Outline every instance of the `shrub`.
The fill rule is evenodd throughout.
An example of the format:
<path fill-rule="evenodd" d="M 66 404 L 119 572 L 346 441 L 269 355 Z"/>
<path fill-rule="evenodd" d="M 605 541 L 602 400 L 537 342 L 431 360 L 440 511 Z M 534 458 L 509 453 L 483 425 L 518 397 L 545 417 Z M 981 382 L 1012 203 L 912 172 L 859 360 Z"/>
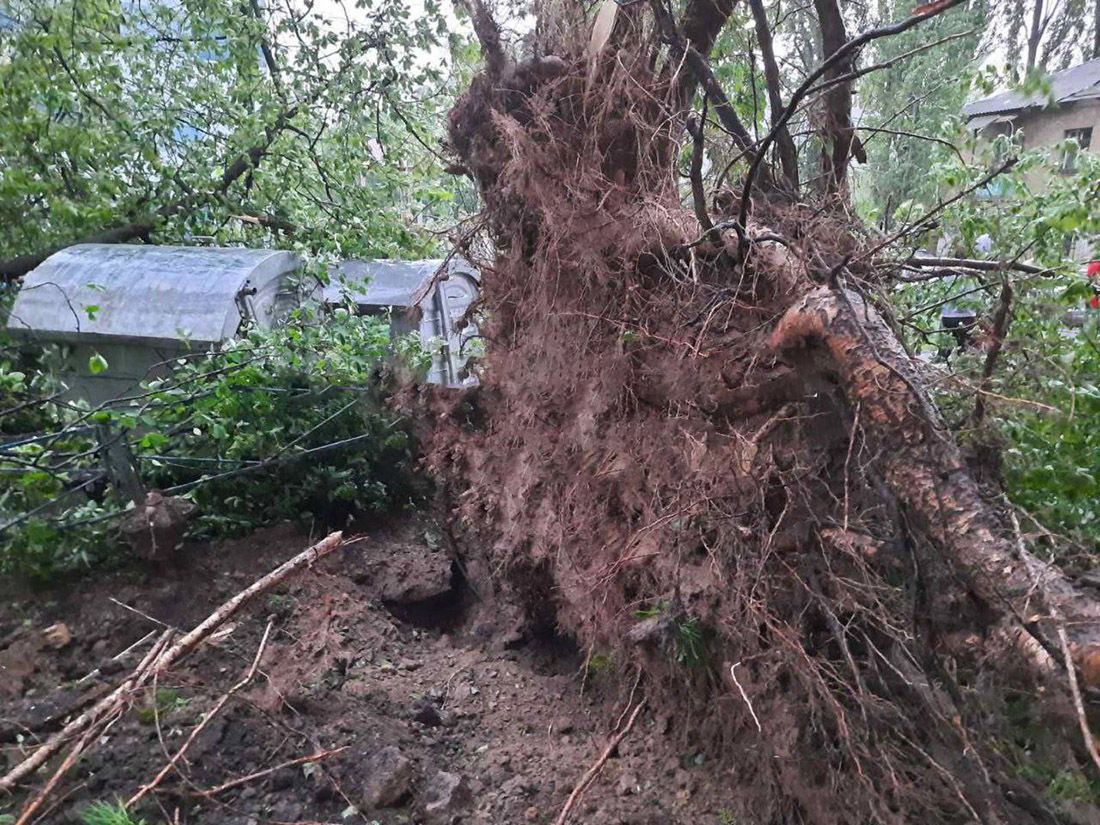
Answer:
<path fill-rule="evenodd" d="M 109 409 L 55 404 L 57 438 L 16 446 L 0 456 L 0 526 L 1 534 L 0 572 L 41 579 L 117 557 L 115 526 L 126 505 L 113 490 L 95 490 L 102 467 L 95 426 L 126 438 L 145 487 L 188 497 L 198 506 L 190 531 L 197 537 L 232 535 L 285 518 L 340 526 L 354 516 L 408 505 L 421 491 L 413 472 L 410 423 L 387 406 L 393 375 L 400 369 L 423 369 L 424 356 L 415 340 L 392 340 L 386 318 L 361 318 L 339 310 L 324 320 L 303 312 L 277 331 L 255 331 L 214 351 L 179 358 L 168 376 L 145 383 L 127 404 Z M 0 365 L 0 382 L 21 380 L 14 373 Z"/>

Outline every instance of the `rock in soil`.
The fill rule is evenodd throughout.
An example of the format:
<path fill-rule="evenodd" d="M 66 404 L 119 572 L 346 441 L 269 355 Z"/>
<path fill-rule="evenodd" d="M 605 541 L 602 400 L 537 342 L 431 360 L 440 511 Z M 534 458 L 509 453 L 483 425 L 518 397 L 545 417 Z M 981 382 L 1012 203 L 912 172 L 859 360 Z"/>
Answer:
<path fill-rule="evenodd" d="M 467 778 L 462 775 L 438 771 L 426 783 L 422 794 L 424 802 L 423 817 L 425 825 L 451 825 L 460 821 L 473 805 L 473 797 Z"/>
<path fill-rule="evenodd" d="M 366 767 L 366 777 L 363 784 L 362 797 L 365 806 L 369 808 L 382 808 L 394 806 L 409 794 L 414 772 L 412 762 L 396 747 L 390 746 L 378 751 L 369 758 Z"/>

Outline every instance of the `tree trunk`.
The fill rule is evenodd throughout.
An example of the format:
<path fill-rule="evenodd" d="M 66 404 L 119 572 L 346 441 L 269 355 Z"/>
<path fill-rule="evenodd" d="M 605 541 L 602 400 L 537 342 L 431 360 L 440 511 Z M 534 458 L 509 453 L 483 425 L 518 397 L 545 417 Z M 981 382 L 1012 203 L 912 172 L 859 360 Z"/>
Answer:
<path fill-rule="evenodd" d="M 778 129 L 776 137 L 776 145 L 784 186 L 792 193 L 797 193 L 799 188 L 799 178 L 797 154 L 796 148 L 789 131 L 780 121 L 784 106 L 782 94 L 779 68 L 774 53 L 772 34 L 762 0 L 748 0 L 754 18 L 755 28 L 763 62 L 768 99 L 770 120 L 773 129 Z"/>
<path fill-rule="evenodd" d="M 823 287 L 809 294 L 789 310 L 774 331 L 773 344 L 779 351 L 823 343 L 836 369 L 849 404 L 860 407 L 862 425 L 870 442 L 882 453 L 886 481 L 910 515 L 963 576 L 972 593 L 999 619 L 998 629 L 1011 635 L 1013 626 L 1024 627 L 1049 655 L 1058 651 L 1060 627 L 1065 629 L 1071 642 L 1073 657 L 1090 686 L 1100 685 L 1100 600 L 1074 587 L 1055 566 L 1042 563 L 1009 536 L 969 474 L 945 423 L 923 390 L 918 372 L 882 318 L 858 293 Z M 1030 664 L 1042 671 L 1047 667 L 1041 656 Z M 1038 653 L 1033 646 L 1026 646 L 1029 655 Z"/>
<path fill-rule="evenodd" d="M 1043 20 L 1044 0 L 1034 0 L 1035 4 L 1028 33 L 1026 47 L 1026 72 L 1030 73 L 1036 66 L 1039 48 L 1043 32 Z"/>
<path fill-rule="evenodd" d="M 745 213 L 750 175 L 770 171 L 762 142 L 732 204 L 701 209 L 701 134 L 676 86 L 683 65 L 709 93 L 718 84 L 704 59 L 671 24 L 668 7 L 655 0 L 658 38 L 624 40 L 602 58 L 599 84 L 590 83 L 590 62 L 574 42 L 558 43 L 562 70 L 540 78 L 538 59 L 479 76 L 449 114 L 449 142 L 482 189 L 484 227 L 495 248 L 481 281 L 486 346 L 481 388 L 460 401 L 426 440 L 427 463 L 453 494 L 453 525 L 479 592 L 493 595 L 492 615 L 525 615 L 532 630 L 554 626 L 640 677 L 649 706 L 675 717 L 677 730 L 708 744 L 737 777 L 746 820 L 864 825 L 868 822 L 1042 822 L 1042 805 L 1015 787 L 999 750 L 1007 735 L 996 710 L 1043 679 L 1042 705 L 1059 711 L 1067 705 L 1058 643 L 1063 632 L 1086 685 L 1100 685 L 1100 602 L 1027 552 L 998 511 L 985 501 L 909 359 L 883 319 L 856 293 L 836 288 L 848 262 L 875 254 L 841 210 L 851 141 L 851 90 L 842 82 L 826 94 L 826 197 L 815 205 L 774 190 Z M 816 85 L 846 75 L 859 45 L 907 30 L 946 5 L 848 40 L 835 0 L 817 0 L 830 62 L 810 73 L 781 111 L 786 119 Z M 690 175 L 697 220 L 682 204 L 678 161 L 687 123 L 695 135 Z M 685 644 L 696 633 L 704 653 Z"/>
<path fill-rule="evenodd" d="M 1092 51 L 1091 54 L 1092 59 L 1100 59 L 1100 0 L 1095 0 L 1094 4 L 1094 25 Z"/>
<path fill-rule="evenodd" d="M 824 189 L 827 194 L 835 194 L 843 191 L 846 185 L 847 169 L 852 150 L 854 135 L 851 118 L 852 94 L 850 81 L 835 84 L 824 93 L 822 122 L 819 129 L 824 144 L 822 158 L 822 172 Z M 840 50 L 849 41 L 837 0 L 814 0 L 820 24 L 824 54 L 827 58 Z M 825 73 L 824 78 L 827 83 L 852 70 L 852 62 L 848 59 L 839 62 Z"/>

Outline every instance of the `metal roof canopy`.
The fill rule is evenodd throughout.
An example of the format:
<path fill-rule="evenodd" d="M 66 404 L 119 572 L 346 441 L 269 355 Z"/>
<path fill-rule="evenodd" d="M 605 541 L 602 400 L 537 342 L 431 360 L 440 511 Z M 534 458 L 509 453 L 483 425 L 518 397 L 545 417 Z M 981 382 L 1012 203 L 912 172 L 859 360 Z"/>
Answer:
<path fill-rule="evenodd" d="M 1051 89 L 1050 101 L 1046 95 L 1037 93 L 1029 95 L 1019 91 L 1007 91 L 966 104 L 963 108 L 963 114 L 968 118 L 974 118 L 982 115 L 1013 112 L 1032 107 L 1043 107 L 1050 103 L 1057 105 L 1100 97 L 1100 59 L 1094 59 L 1050 75 Z"/>
<path fill-rule="evenodd" d="M 25 277 L 8 320 L 8 329 L 55 340 L 84 341 L 106 340 L 174 344 L 187 340 L 199 345 L 213 344 L 234 337 L 242 320 L 242 305 L 261 327 L 271 326 L 277 295 L 287 276 L 300 265 L 296 256 L 287 251 L 224 248 L 138 245 L 79 244 L 55 253 Z"/>
<path fill-rule="evenodd" d="M 430 282 L 444 264 L 444 258 L 414 261 L 384 260 L 367 261 L 363 260 L 344 261 L 334 267 L 330 284 L 324 290 L 323 296 L 326 303 L 337 304 L 347 299 L 359 307 L 408 308 L 420 303 L 428 295 Z M 478 282 L 477 270 L 460 258 L 452 258 L 447 264 L 447 277 L 453 274 L 463 274 Z"/>

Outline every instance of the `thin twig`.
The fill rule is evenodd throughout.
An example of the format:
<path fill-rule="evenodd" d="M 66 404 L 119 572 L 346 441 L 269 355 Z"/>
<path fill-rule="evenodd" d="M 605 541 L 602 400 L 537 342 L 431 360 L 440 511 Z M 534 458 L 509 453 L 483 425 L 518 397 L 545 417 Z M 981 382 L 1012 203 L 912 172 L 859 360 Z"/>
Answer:
<path fill-rule="evenodd" d="M 639 714 L 645 705 L 647 700 L 642 699 L 634 709 L 625 726 L 617 733 L 612 736 L 603 752 L 593 765 L 586 772 L 574 788 L 554 825 L 566 825 L 571 811 L 581 795 L 600 772 L 610 756 L 622 741 L 632 728 Z"/>
<path fill-rule="evenodd" d="M 130 675 L 111 693 L 52 736 L 30 756 L 14 767 L 4 776 L 0 778 L 0 791 L 10 791 L 20 780 L 36 771 L 43 765 L 67 743 L 90 727 L 95 727 L 108 712 L 123 702 L 131 691 L 144 681 L 145 676 L 171 639 L 172 631 L 167 629 Z"/>
<path fill-rule="evenodd" d="M 1085 746 L 1098 772 L 1100 772 L 1100 756 L 1088 722 L 1081 694 L 1064 624 L 1059 621 L 1057 630 L 1071 693 Z"/>
<path fill-rule="evenodd" d="M 341 753 L 347 750 L 351 746 L 342 746 L 334 749 L 319 751 L 309 755 L 296 758 L 256 772 L 228 781 L 210 789 L 197 791 L 197 794 L 204 797 L 213 796 L 259 779 L 283 769 L 321 760 Z"/>
<path fill-rule="evenodd" d="M 0 779 L 0 791 L 10 791 L 15 784 L 38 769 L 75 736 L 84 735 L 72 750 L 83 749 L 82 742 L 99 729 L 104 721 L 116 717 L 123 710 L 131 693 L 152 677 L 159 676 L 196 649 L 208 636 L 236 613 L 248 601 L 277 585 L 292 573 L 315 562 L 346 544 L 340 532 L 334 532 L 321 541 L 311 546 L 252 584 L 219 607 L 209 617 L 170 648 L 165 651 L 174 631 L 167 630 L 130 676 L 113 692 L 52 737 L 30 757 L 17 765 Z M 59 773 L 67 771 L 75 759 L 66 758 Z M 46 797 L 40 793 L 31 804 L 36 809 Z M 55 786 L 61 775 L 52 776 L 47 791 Z M 26 810 L 19 822 L 26 822 Z"/>
<path fill-rule="evenodd" d="M 142 786 L 123 806 L 127 809 L 133 807 L 149 792 L 155 789 L 180 760 L 199 735 L 219 713 L 232 696 L 249 684 L 254 677 L 267 646 L 268 640 L 274 623 L 273 619 L 269 619 L 254 658 L 249 669 L 243 678 L 235 684 L 225 693 L 192 731 L 186 740 L 152 781 Z"/>

